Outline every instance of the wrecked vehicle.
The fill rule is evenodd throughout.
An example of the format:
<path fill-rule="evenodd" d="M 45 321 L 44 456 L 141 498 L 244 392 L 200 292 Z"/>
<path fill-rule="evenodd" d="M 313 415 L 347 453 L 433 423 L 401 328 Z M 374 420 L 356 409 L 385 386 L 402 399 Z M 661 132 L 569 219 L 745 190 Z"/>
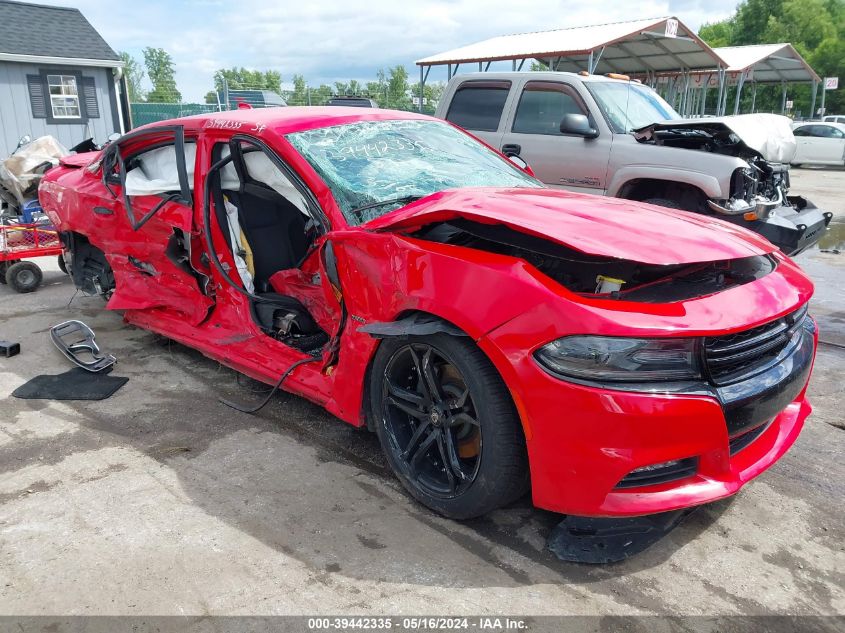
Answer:
<path fill-rule="evenodd" d="M 832 217 L 801 196 L 790 195 L 789 166 L 796 147 L 788 118 L 767 113 L 716 118 L 684 119 L 651 88 L 618 75 L 610 77 L 562 72 L 480 72 L 453 76 L 439 102 L 436 115 L 464 128 L 507 155 L 520 156 L 545 184 L 570 190 L 642 201 L 665 207 L 688 210 L 723 219 L 763 235 L 788 255 L 795 255 L 815 244 L 823 235 Z"/>
<path fill-rule="evenodd" d="M 811 408 L 805 397 L 817 339 L 814 321 L 806 312 L 813 285 L 792 261 L 759 236 L 722 221 L 640 203 L 548 189 L 505 158 L 447 122 L 412 113 L 339 107 L 288 108 L 215 113 L 144 126 L 96 153 L 72 156 L 46 175 L 40 189 L 42 203 L 64 238 L 72 279 L 85 292 L 102 295 L 128 322 L 178 341 L 248 376 L 311 400 L 349 424 L 376 432 L 395 475 L 416 499 L 445 516 L 461 519 L 482 515 L 531 491 L 536 506 L 557 512 L 590 516 L 631 516 L 685 508 L 731 495 L 778 460 L 795 441 Z"/>

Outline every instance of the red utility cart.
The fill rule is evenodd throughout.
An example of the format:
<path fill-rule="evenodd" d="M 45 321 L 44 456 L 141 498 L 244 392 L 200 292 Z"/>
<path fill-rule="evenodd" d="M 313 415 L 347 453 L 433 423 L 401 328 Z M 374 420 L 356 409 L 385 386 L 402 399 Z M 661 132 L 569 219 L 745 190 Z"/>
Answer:
<path fill-rule="evenodd" d="M 48 226 L 33 224 L 15 224 L 11 225 L 0 225 L 0 283 L 6 283 L 20 293 L 33 292 L 40 284 L 43 276 L 40 266 L 30 261 L 21 260 L 50 256 L 59 256 L 59 265 L 64 270 L 64 262 L 62 258 L 62 246 L 56 230 Z"/>

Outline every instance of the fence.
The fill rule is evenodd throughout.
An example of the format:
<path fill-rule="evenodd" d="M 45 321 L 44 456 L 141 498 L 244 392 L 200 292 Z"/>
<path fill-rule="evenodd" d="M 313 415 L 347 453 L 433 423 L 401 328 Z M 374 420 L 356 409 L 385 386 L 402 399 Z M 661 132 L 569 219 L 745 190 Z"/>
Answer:
<path fill-rule="evenodd" d="M 150 123 L 181 117 L 218 111 L 218 106 L 214 104 L 184 103 L 131 103 L 130 107 L 133 127 L 138 127 Z"/>

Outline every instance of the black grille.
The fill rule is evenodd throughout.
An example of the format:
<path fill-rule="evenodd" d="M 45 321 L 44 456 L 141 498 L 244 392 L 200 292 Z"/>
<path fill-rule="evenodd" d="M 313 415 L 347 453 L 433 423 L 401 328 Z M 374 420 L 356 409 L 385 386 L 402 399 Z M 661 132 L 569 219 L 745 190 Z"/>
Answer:
<path fill-rule="evenodd" d="M 765 368 L 774 361 L 787 345 L 807 313 L 807 304 L 789 315 L 754 328 L 728 335 L 705 338 L 704 348 L 706 364 L 711 380 L 718 385 L 727 384 L 740 380 L 757 371 Z"/>
<path fill-rule="evenodd" d="M 677 461 L 678 462 L 672 464 L 651 470 L 637 471 L 633 471 L 623 478 L 616 486 L 616 488 L 629 488 L 654 485 L 679 480 L 693 475 L 697 472 L 698 460 L 697 456 Z"/>
<path fill-rule="evenodd" d="M 755 440 L 767 429 L 771 422 L 770 420 L 753 429 L 745 432 L 733 437 L 729 439 L 729 445 L 730 455 L 732 456 L 748 446 Z"/>

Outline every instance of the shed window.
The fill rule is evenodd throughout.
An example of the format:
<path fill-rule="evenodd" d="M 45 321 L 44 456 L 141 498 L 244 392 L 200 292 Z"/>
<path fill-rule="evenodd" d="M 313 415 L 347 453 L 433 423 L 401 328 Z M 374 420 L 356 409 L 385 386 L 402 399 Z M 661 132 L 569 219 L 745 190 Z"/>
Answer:
<path fill-rule="evenodd" d="M 81 112 L 79 94 L 76 77 L 72 75 L 47 75 L 47 80 L 50 98 L 50 103 L 53 117 L 57 119 L 76 119 L 81 118 Z"/>

